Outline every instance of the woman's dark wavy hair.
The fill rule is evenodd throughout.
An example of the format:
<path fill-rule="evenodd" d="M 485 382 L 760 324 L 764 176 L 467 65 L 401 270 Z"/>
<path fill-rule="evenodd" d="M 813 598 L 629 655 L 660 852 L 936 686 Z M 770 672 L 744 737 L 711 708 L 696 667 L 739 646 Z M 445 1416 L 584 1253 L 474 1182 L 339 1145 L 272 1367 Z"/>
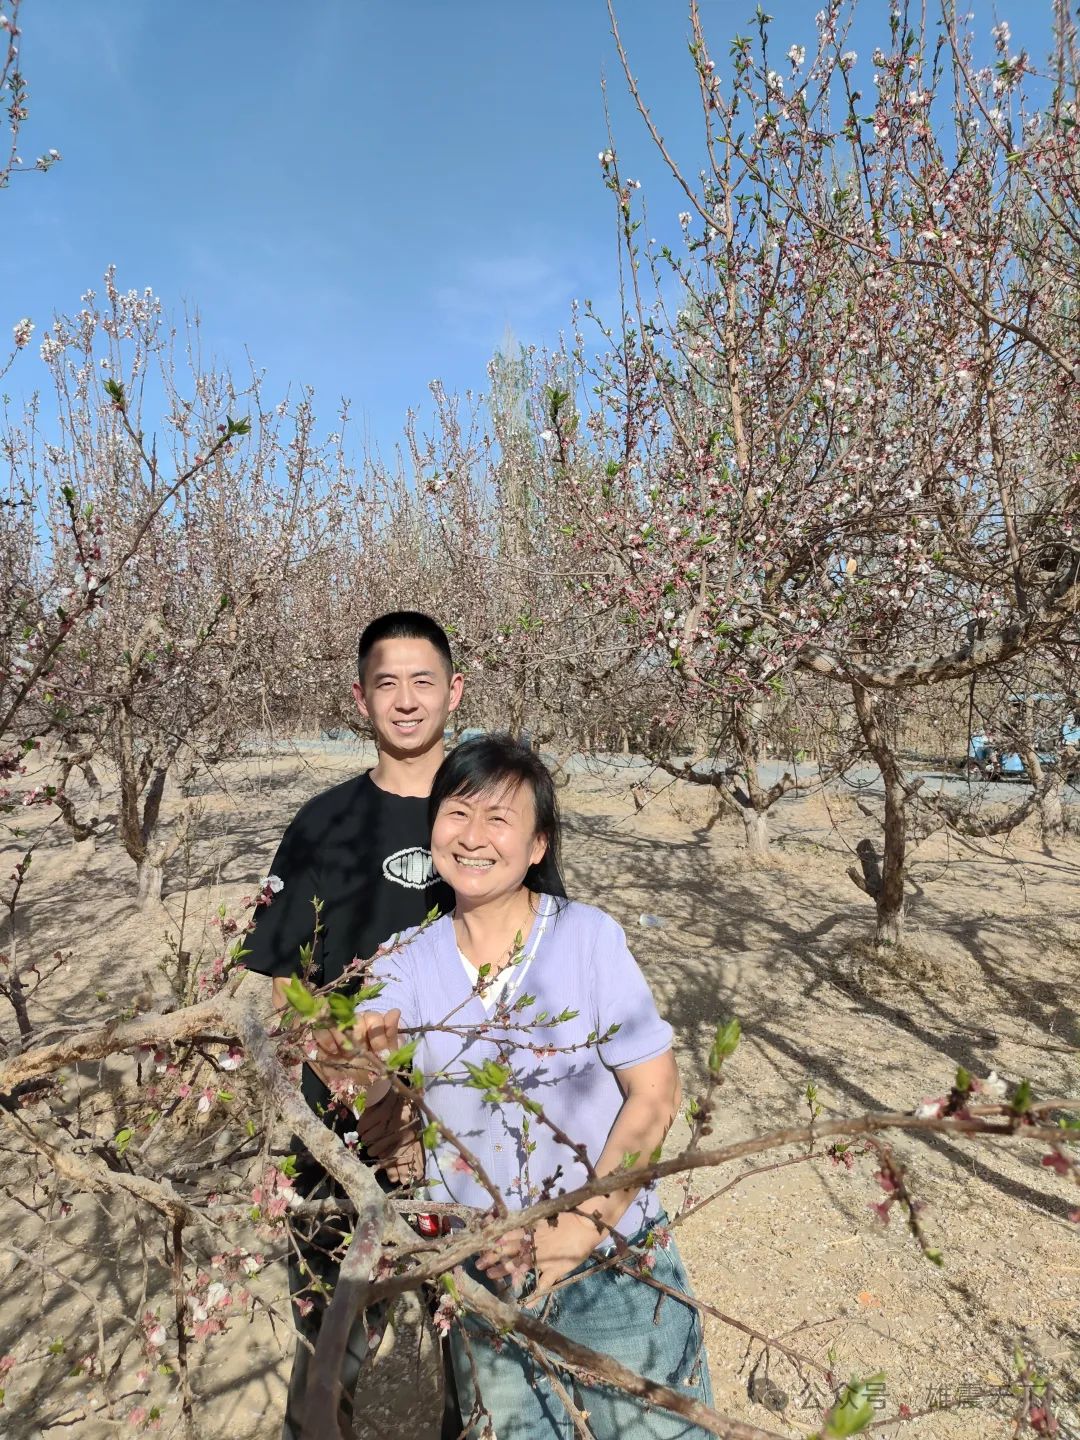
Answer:
<path fill-rule="evenodd" d="M 527 784 L 532 792 L 536 815 L 536 833 L 544 835 L 547 841 L 545 854 L 538 863 L 529 867 L 523 882 L 532 891 L 565 898 L 566 893 L 560 869 L 561 824 L 553 779 L 548 769 L 534 752 L 507 734 L 488 734 L 461 743 L 446 757 L 435 776 L 429 802 L 429 819 L 432 824 L 441 805 L 451 797 L 472 798 L 499 790 L 508 783 Z"/>

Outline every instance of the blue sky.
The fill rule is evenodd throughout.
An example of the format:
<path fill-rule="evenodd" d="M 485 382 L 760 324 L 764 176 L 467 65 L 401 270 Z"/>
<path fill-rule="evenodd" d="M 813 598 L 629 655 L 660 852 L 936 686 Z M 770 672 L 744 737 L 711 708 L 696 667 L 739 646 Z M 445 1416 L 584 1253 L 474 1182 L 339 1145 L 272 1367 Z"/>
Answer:
<path fill-rule="evenodd" d="M 122 289 L 151 286 L 178 318 L 186 305 L 201 312 L 204 352 L 243 371 L 246 351 L 268 374 L 271 396 L 298 382 L 315 386 L 317 410 L 330 428 L 339 396 L 352 399 L 354 423 L 385 451 L 394 445 L 408 406 L 425 404 L 427 382 L 439 375 L 450 390 L 485 386 L 485 364 L 509 324 L 520 341 L 553 344 L 566 324 L 571 300 L 589 298 L 609 316 L 616 308 L 614 216 L 596 156 L 606 142 L 600 80 L 604 71 L 623 173 L 640 177 L 650 202 L 649 234 L 675 242 L 679 204 L 626 93 L 602 0 L 311 0 L 303 7 L 278 0 L 192 0 L 182 5 L 140 0 L 24 0 L 22 59 L 31 94 L 31 118 L 20 147 L 26 159 L 56 145 L 64 161 L 47 176 L 18 177 L 0 200 L 7 242 L 0 251 L 0 327 L 28 314 L 41 332 L 55 310 L 74 310 L 112 261 Z M 674 151 L 696 163 L 699 118 L 683 0 L 621 0 L 619 22 L 643 91 Z M 701 0 L 714 57 L 722 64 L 731 33 L 748 30 L 753 0 Z M 775 51 L 813 40 L 812 5 L 773 2 Z M 21 357 L 3 387 L 18 398 L 45 379 L 35 345 Z M 889 0 L 867 0 L 876 33 L 885 26 Z"/>

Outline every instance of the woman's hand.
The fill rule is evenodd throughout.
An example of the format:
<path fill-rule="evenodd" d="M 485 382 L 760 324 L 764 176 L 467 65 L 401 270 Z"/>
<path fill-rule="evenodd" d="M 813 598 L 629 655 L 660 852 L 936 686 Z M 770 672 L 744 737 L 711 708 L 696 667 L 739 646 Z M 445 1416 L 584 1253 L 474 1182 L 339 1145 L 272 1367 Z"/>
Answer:
<path fill-rule="evenodd" d="M 588 1259 L 604 1234 L 592 1220 L 575 1212 L 568 1211 L 559 1215 L 553 1225 L 543 1220 L 534 1231 L 535 1268 L 537 1273 L 537 1294 L 542 1294 Z"/>
<path fill-rule="evenodd" d="M 532 1233 L 521 1228 L 508 1232 L 476 1260 L 477 1268 L 490 1279 L 497 1282 L 509 1281 L 517 1288 L 529 1270 L 535 1270 L 537 1279 L 536 1294 L 544 1293 L 589 1257 L 602 1236 L 593 1221 L 568 1211 L 558 1217 L 553 1225 L 543 1221 Z"/>
<path fill-rule="evenodd" d="M 534 1265 L 532 1232 L 522 1229 L 516 1229 L 505 1234 L 497 1240 L 491 1249 L 481 1254 L 476 1261 L 477 1268 L 490 1279 L 496 1282 L 510 1281 L 516 1287 Z"/>

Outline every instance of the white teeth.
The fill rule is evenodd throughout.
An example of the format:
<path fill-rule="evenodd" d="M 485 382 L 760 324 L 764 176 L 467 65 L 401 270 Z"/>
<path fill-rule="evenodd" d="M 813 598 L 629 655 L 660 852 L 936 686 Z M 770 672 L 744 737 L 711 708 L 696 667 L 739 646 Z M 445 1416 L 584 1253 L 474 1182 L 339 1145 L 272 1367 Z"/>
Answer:
<path fill-rule="evenodd" d="M 490 868 L 495 862 L 491 860 L 469 859 L 462 857 L 455 857 L 456 863 L 467 868 L 484 869 Z"/>

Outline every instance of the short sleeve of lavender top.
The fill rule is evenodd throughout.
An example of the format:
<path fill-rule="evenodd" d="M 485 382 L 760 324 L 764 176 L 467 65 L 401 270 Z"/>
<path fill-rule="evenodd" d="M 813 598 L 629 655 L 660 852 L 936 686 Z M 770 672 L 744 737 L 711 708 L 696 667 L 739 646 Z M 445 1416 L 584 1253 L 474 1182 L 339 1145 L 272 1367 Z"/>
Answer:
<path fill-rule="evenodd" d="M 671 1048 L 672 1029 L 661 1017 L 619 924 L 597 908 L 543 896 L 521 960 L 497 1005 L 475 994 L 458 952 L 451 918 L 445 916 L 375 962 L 371 977 L 384 982 L 384 992 L 364 1009 L 401 1008 L 402 1023 L 419 1041 L 414 1061 L 426 1077 L 426 1100 L 449 1131 L 458 1136 L 511 1209 L 528 1205 L 548 1190 L 561 1194 L 585 1182 L 587 1172 L 566 1141 L 584 1145 L 592 1163 L 599 1158 L 624 1099 L 615 1072 L 661 1055 Z M 428 1156 L 426 1180 L 431 1198 L 489 1208 L 491 1191 L 456 1147 L 442 1141 Z M 468 1080 L 470 1066 L 482 1066 L 487 1059 L 504 1064 L 528 1100 L 540 1103 L 556 1129 L 538 1123 L 522 1105 L 509 1100 L 492 1106 Z M 640 1192 L 617 1228 L 628 1237 L 655 1218 L 659 1207 L 651 1187 Z"/>
<path fill-rule="evenodd" d="M 605 1036 L 612 1027 L 618 1026 L 617 1032 L 598 1047 L 604 1064 L 612 1069 L 627 1068 L 659 1056 L 672 1047 L 672 1027 L 660 1017 L 648 984 L 628 947 L 624 931 L 613 918 L 598 910 L 591 910 L 597 928 L 592 952 L 594 999 L 598 1035 Z"/>

